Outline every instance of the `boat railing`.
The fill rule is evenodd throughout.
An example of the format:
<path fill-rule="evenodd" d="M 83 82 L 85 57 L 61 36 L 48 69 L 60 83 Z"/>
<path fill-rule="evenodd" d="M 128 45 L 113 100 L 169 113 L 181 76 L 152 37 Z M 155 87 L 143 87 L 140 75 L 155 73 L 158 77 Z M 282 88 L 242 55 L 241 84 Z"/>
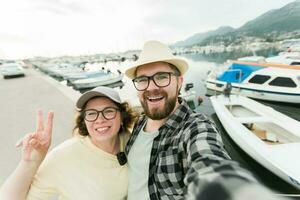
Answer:
<path fill-rule="evenodd" d="M 222 68 L 215 68 L 210 71 L 208 77 L 214 80 L 215 80 L 214 88 L 214 92 L 213 96 L 217 96 L 217 86 L 218 88 L 217 78 L 220 74 L 225 72 L 226 70 Z"/>
<path fill-rule="evenodd" d="M 237 95 L 240 95 L 241 88 L 242 76 L 242 70 L 240 69 L 232 69 L 228 71 L 237 72 L 238 76 L 238 80 L 239 84 L 237 84 L 237 89 L 238 87 L 237 91 Z"/>
<path fill-rule="evenodd" d="M 229 69 L 224 71 L 223 72 L 223 73 L 230 72 L 228 73 L 233 72 L 237 72 L 238 76 L 237 79 L 239 83 L 236 87 L 238 88 L 236 93 L 238 94 L 236 95 L 239 95 L 241 90 L 241 86 L 242 74 L 242 70 L 240 69 Z M 215 83 L 214 88 L 215 86 L 214 91 L 214 96 L 218 95 L 217 94 L 217 87 L 219 87 L 217 81 L 217 77 L 220 73 L 219 74 L 218 70 L 213 70 L 212 72 L 211 70 L 211 75 L 214 80 L 216 80 Z M 227 86 L 225 85 L 221 86 L 225 88 Z M 231 83 L 233 82 L 227 82 L 227 84 Z"/>

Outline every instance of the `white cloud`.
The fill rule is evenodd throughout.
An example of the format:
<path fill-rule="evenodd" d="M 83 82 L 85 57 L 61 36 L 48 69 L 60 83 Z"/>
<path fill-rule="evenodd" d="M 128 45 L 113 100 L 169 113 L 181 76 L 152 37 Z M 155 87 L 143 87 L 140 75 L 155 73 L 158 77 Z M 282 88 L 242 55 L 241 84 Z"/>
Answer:
<path fill-rule="evenodd" d="M 165 0 L 161 1 L 143 0 L 128 0 L 124 1 L 116 0 L 91 0 L 87 1 L 75 0 L 11 0 L 0 3 L 0 59 L 4 57 L 8 58 L 38 55 L 82 54 L 91 53 L 102 53 L 122 51 L 133 48 L 140 48 L 145 40 L 152 39 L 157 39 L 167 42 L 173 42 L 184 39 L 196 33 L 218 28 L 219 26 L 228 25 L 235 27 L 239 27 L 244 23 L 271 9 L 279 8 L 293 0 L 266 0 L 262 1 L 258 0 L 212 0 L 208 1 L 200 0 Z"/>

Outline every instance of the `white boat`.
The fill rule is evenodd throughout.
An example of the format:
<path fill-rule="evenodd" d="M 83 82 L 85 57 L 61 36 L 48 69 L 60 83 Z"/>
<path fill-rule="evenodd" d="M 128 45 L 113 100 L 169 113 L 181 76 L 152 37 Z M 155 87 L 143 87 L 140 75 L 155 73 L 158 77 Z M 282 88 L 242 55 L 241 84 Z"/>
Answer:
<path fill-rule="evenodd" d="M 71 73 L 83 72 L 82 71 L 82 69 L 70 64 L 56 64 L 52 66 L 47 68 L 44 68 L 43 71 L 49 75 L 57 79 L 62 80 L 65 75 Z"/>
<path fill-rule="evenodd" d="M 118 73 L 119 74 L 110 72 L 101 76 L 77 80 L 72 83 L 75 89 L 82 89 L 93 88 L 99 86 L 109 85 L 117 82 L 122 81 L 123 75 L 124 74 Z"/>
<path fill-rule="evenodd" d="M 2 65 L 0 65 L 0 74 L 2 74 L 4 79 L 14 77 L 24 77 L 25 75 L 24 69 L 20 64 L 16 63 L 6 63 Z"/>
<path fill-rule="evenodd" d="M 181 91 L 180 95 L 179 96 L 189 102 L 190 101 L 195 102 L 197 100 L 196 91 L 194 90 L 190 90 L 186 91 Z"/>
<path fill-rule="evenodd" d="M 77 80 L 91 78 L 101 77 L 102 76 L 107 75 L 107 73 L 106 72 L 101 70 L 102 71 L 83 71 L 79 72 L 69 73 L 65 75 L 64 75 L 63 79 L 67 81 L 67 85 L 73 85 L 73 82 Z"/>
<path fill-rule="evenodd" d="M 200 99 L 203 100 L 202 98 L 198 97 L 195 90 L 193 89 L 194 85 L 193 83 L 186 83 L 184 87 L 181 90 L 179 96 L 180 97 L 184 99 L 190 107 L 190 108 L 194 110 L 195 109 L 203 102 L 201 101 L 200 103 Z"/>
<path fill-rule="evenodd" d="M 208 95 L 213 95 L 223 91 L 227 83 L 231 83 L 232 87 L 232 94 L 241 94 L 252 98 L 272 101 L 294 103 L 300 104 L 300 66 L 294 65 L 274 64 L 233 61 L 228 68 L 222 71 L 212 70 L 208 75 L 205 83 Z"/>
<path fill-rule="evenodd" d="M 238 58 L 238 61 L 255 62 L 256 63 L 264 63 L 265 61 L 265 57 L 261 56 L 246 56 L 248 57 L 244 57 Z"/>
<path fill-rule="evenodd" d="M 238 95 L 230 95 L 229 98 L 222 95 L 210 97 L 211 102 L 218 117 L 226 131 L 237 145 L 242 149 L 250 156 L 263 166 L 288 183 L 296 188 L 300 189 L 300 159 L 298 158 L 300 151 L 300 122 L 293 119 L 277 111 L 272 108 L 259 103 L 254 100 Z"/>
<path fill-rule="evenodd" d="M 193 101 L 197 100 L 196 91 L 193 89 L 191 89 L 195 86 L 194 85 L 193 83 L 189 83 L 185 84 L 184 88 L 182 88 L 179 96 L 182 98 L 183 98 L 187 101 L 191 101 L 195 102 Z"/>
<path fill-rule="evenodd" d="M 300 52 L 295 51 L 291 52 L 289 51 L 285 51 L 287 52 L 282 52 L 280 53 L 276 56 L 270 57 L 265 59 L 266 62 L 269 63 L 287 64 L 288 65 L 300 65 Z"/>

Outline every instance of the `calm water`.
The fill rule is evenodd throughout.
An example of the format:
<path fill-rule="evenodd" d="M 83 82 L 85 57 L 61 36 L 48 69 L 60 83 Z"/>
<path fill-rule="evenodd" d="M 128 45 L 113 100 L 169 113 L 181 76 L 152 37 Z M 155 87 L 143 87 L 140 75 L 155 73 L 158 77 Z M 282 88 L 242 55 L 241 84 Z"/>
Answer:
<path fill-rule="evenodd" d="M 198 112 L 201 112 L 207 115 L 213 119 L 221 132 L 224 143 L 226 149 L 229 153 L 232 158 L 237 161 L 243 166 L 251 171 L 257 178 L 261 182 L 268 187 L 281 193 L 295 193 L 300 194 L 300 191 L 290 186 L 279 178 L 267 170 L 250 157 L 237 146 L 231 139 L 226 132 L 222 126 L 215 113 L 210 103 L 209 99 L 205 96 L 206 90 L 204 84 L 205 79 L 207 74 L 209 70 L 215 67 L 220 67 L 224 66 L 224 59 L 208 59 L 203 57 L 199 55 L 189 55 L 185 56 L 189 63 L 189 69 L 185 76 L 184 80 L 185 84 L 188 83 L 193 83 L 197 96 L 201 96 L 204 100 L 202 104 L 194 109 Z M 300 108 L 296 106 L 291 104 L 277 103 L 266 102 L 260 101 L 263 103 L 271 106 L 277 110 L 294 118 L 300 121 Z M 118 89 L 123 99 L 132 99 L 132 98 L 136 99 L 136 91 L 130 80 L 124 77 L 122 87 Z M 130 62 L 126 61 L 122 63 L 107 63 L 105 66 L 113 70 L 117 70 L 118 69 L 124 72 L 127 66 L 130 66 Z"/>

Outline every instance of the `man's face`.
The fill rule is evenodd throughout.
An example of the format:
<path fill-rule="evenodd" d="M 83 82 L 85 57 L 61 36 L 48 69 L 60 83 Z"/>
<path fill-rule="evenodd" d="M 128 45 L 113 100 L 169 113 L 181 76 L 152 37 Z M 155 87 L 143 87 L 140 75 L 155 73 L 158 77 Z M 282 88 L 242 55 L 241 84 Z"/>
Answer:
<path fill-rule="evenodd" d="M 182 76 L 178 76 L 170 75 L 170 83 L 168 86 L 162 87 L 157 86 L 151 79 L 148 86 L 144 91 L 138 91 L 138 95 L 143 108 L 146 115 L 150 118 L 154 120 L 159 120 L 167 118 L 174 110 L 175 107 L 178 100 L 178 96 L 183 80 Z M 150 77 L 160 72 L 169 72 L 174 73 L 174 70 L 167 63 L 161 62 L 156 62 L 137 67 L 136 76 L 137 77 L 145 76 Z"/>

